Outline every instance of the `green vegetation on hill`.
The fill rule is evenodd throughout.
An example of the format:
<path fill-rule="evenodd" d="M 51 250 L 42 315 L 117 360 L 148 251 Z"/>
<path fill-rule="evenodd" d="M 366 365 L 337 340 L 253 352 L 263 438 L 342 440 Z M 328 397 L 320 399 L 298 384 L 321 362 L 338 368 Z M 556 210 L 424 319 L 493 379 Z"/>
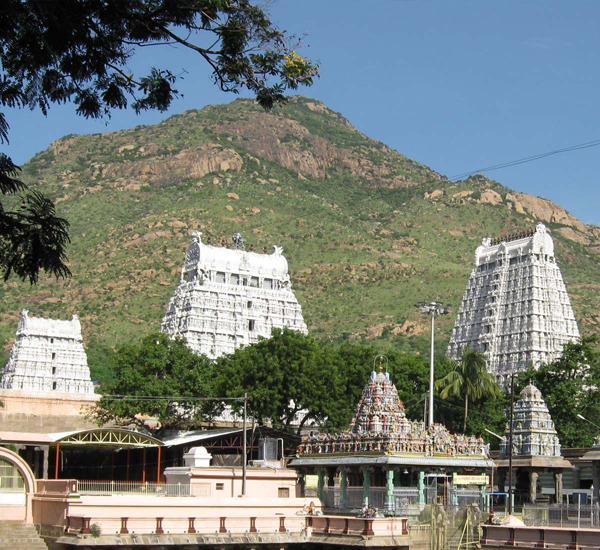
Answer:
<path fill-rule="evenodd" d="M 292 274 L 292 283 L 311 333 L 317 340 L 373 343 L 379 350 L 426 351 L 430 323 L 412 305 L 419 300 L 438 299 L 455 305 L 453 313 L 438 321 L 438 353 L 443 353 L 471 268 L 473 254 L 482 237 L 506 235 L 542 221 L 552 230 L 557 256 L 583 332 L 598 333 L 600 228 L 585 226 L 548 201 L 523 196 L 481 176 L 455 183 L 360 133 L 348 121 L 316 100 L 297 97 L 267 113 L 248 99 L 186 112 L 154 126 L 140 126 L 126 131 L 61 138 L 23 167 L 26 183 L 40 182 L 40 191 L 57 201 L 57 213 L 70 221 L 72 244 L 68 251 L 71 280 L 43 279 L 33 288 L 14 280 L 4 284 L 0 316 L 0 339 L 10 344 L 21 308 L 28 307 L 32 314 L 65 318 L 76 312 L 80 316 L 93 377 L 104 378 L 110 352 L 118 345 L 157 331 L 168 301 L 176 287 L 191 231 L 198 228 L 215 243 L 239 230 L 258 252 L 275 244 L 283 246 Z"/>

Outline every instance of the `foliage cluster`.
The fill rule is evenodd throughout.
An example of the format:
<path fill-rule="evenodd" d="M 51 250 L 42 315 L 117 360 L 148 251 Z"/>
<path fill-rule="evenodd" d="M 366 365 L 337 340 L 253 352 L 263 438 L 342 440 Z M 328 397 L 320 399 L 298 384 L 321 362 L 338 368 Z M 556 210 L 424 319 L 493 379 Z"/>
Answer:
<path fill-rule="evenodd" d="M 547 404 L 563 447 L 588 447 L 592 445 L 595 437 L 600 435 L 600 398 L 600 355 L 597 347 L 598 341 L 594 338 L 583 338 L 581 342 L 572 343 L 565 346 L 562 356 L 554 362 L 540 366 L 537 370 L 532 367 L 525 373 L 520 375 L 516 387 L 518 391 L 528 383 L 532 382 L 541 392 Z M 582 416 L 587 420 L 582 420 L 578 415 Z"/>
<path fill-rule="evenodd" d="M 52 104 L 73 102 L 78 114 L 88 118 L 109 117 L 112 110 L 126 108 L 130 101 L 136 113 L 150 109 L 166 110 L 178 94 L 175 86 L 179 76 L 166 69 L 152 67 L 147 75 L 135 75 L 127 63 L 138 48 L 151 46 L 176 46 L 193 51 L 211 68 L 214 81 L 222 91 L 238 93 L 242 88 L 251 91 L 261 106 L 268 109 L 285 100 L 284 91 L 311 84 L 318 73 L 318 67 L 296 53 L 288 36 L 273 25 L 264 9 L 248 0 L 127 0 L 112 0 L 79 2 L 70 0 L 29 0 L 4 0 L 0 10 L 0 108 L 39 108 L 45 115 Z M 54 204 L 37 190 L 24 195 L 19 206 L 0 202 L 0 267 L 6 281 L 12 273 L 33 284 L 37 282 L 41 270 L 55 277 L 69 277 L 70 271 L 66 264 L 66 247 L 69 242 L 67 221 L 56 216 Z M 0 194 L 9 195 L 26 191 L 28 187 L 18 178 L 20 170 L 6 154 L 0 152 Z M 5 113 L 0 111 L 0 143 L 8 142 L 9 126 Z M 85 156 L 78 156 L 74 168 L 81 171 L 86 168 Z M 38 155 L 37 166 L 48 165 L 50 155 Z"/>
<path fill-rule="evenodd" d="M 115 355 L 115 380 L 104 387 L 97 417 L 99 422 L 120 422 L 144 428 L 148 416 L 157 422 L 159 435 L 166 429 L 192 428 L 220 413 L 224 405 L 232 402 L 219 399 L 248 396 L 250 415 L 262 424 L 267 423 L 286 430 L 298 430 L 317 423 L 320 430 L 335 431 L 347 429 L 371 370 L 376 368 L 377 349 L 372 346 L 346 342 L 340 345 L 319 344 L 310 336 L 285 329 L 274 331 L 273 337 L 241 349 L 214 362 L 192 353 L 182 340 L 170 340 L 163 334 L 150 334 L 139 343 L 124 345 Z M 543 394 L 563 447 L 588 447 L 598 434 L 595 425 L 600 424 L 600 406 L 597 388 L 600 383 L 600 356 L 592 339 L 585 338 L 582 342 L 567 345 L 562 357 L 550 364 L 521 373 L 515 377 L 515 400 L 526 385 L 533 382 Z M 443 358 L 435 361 L 436 391 L 435 421 L 440 422 L 453 432 L 481 435 L 496 448 L 499 442 L 487 434 L 486 429 L 500 434 L 504 433 L 510 407 L 509 387 L 502 393 L 481 370 L 480 355 L 467 350 L 460 365 Z M 408 418 L 414 420 L 422 418 L 429 379 L 429 361 L 414 354 L 390 352 L 383 359 L 383 364 L 397 388 Z M 461 401 L 466 394 L 471 405 L 468 414 Z M 456 384 L 459 375 L 468 377 L 468 383 Z M 240 412 L 241 404 L 233 400 L 233 411 Z M 126 395 L 128 399 L 117 398 L 113 394 Z M 214 398 L 207 402 L 197 398 Z M 584 416 L 589 422 L 581 420 L 578 415 Z M 163 397 L 159 401 L 148 397 Z"/>
<path fill-rule="evenodd" d="M 347 430 L 353 413 L 371 371 L 375 368 L 376 349 L 371 346 L 345 342 L 341 345 L 319 344 L 310 336 L 286 329 L 275 331 L 271 338 L 238 350 L 229 356 L 223 356 L 213 363 L 204 358 L 193 355 L 181 340 L 170 341 L 162 334 L 149 335 L 139 344 L 123 346 L 115 355 L 115 381 L 102 389 L 105 395 L 101 400 L 98 417 L 99 422 L 115 421 L 143 426 L 148 416 L 159 421 L 158 433 L 170 428 L 189 428 L 209 419 L 220 410 L 218 398 L 238 398 L 248 394 L 249 412 L 259 423 L 268 423 L 286 430 L 297 430 L 317 423 L 323 431 Z M 429 384 L 429 365 L 427 360 L 415 355 L 393 352 L 385 356 L 385 367 L 396 387 L 410 419 L 422 418 L 425 394 Z M 460 430 L 461 418 L 455 411 L 453 402 L 439 402 L 436 419 L 455 431 Z M 475 404 L 469 418 L 471 425 L 480 428 L 489 413 L 481 398 L 472 400 Z M 446 376 L 454 366 L 449 360 L 436 360 L 436 373 L 438 377 Z M 192 400 L 198 397 L 213 397 L 217 403 Z M 145 401 L 144 396 L 160 396 L 171 399 Z M 114 393 L 131 396 L 127 400 L 111 397 Z M 492 419 L 492 423 L 484 426 L 498 429 L 498 419 Z M 233 410 L 239 412 L 240 403 L 233 402 Z"/>

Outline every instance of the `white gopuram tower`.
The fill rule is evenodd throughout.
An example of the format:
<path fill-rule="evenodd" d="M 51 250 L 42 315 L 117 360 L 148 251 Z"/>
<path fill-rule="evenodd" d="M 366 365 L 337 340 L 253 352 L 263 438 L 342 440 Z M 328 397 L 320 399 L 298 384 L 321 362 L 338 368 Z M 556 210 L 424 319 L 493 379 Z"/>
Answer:
<path fill-rule="evenodd" d="M 544 225 L 539 223 L 534 232 L 496 241 L 486 238 L 476 250 L 474 264 L 452 333 L 447 353 L 450 358 L 459 360 L 465 347 L 480 351 L 486 355 L 488 371 L 495 374 L 501 384 L 505 384 L 511 373 L 526 369 L 531 362 L 534 366 L 552 361 L 559 357 L 565 344 L 579 339 L 579 331 L 560 270 L 555 260 L 553 242 Z"/>
<path fill-rule="evenodd" d="M 272 254 L 262 254 L 243 250 L 243 240 L 239 234 L 234 235 L 234 248 L 218 247 L 203 243 L 197 230 L 187 251 L 179 285 L 169 303 L 160 330 L 171 337 L 180 336 L 185 338 L 190 348 L 195 352 L 213 358 L 234 352 L 239 347 L 258 342 L 259 338 L 269 338 L 273 328 L 288 328 L 307 334 L 307 328 L 303 319 L 301 307 L 292 291 L 287 261 L 282 254 L 282 248 L 275 246 Z"/>
<path fill-rule="evenodd" d="M 28 317 L 28 310 L 22 310 L 16 333 L 16 340 L 12 347 L 0 381 L 0 389 L 19 390 L 26 392 L 54 392 L 74 394 L 94 394 L 82 338 L 81 325 L 75 314 L 70 321 Z"/>

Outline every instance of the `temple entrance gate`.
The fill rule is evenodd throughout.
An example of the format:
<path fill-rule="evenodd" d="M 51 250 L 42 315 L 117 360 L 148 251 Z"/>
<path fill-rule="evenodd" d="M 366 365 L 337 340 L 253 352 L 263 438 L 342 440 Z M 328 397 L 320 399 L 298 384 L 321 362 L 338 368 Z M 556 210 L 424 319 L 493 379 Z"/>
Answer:
<path fill-rule="evenodd" d="M 25 506 L 26 500 L 25 481 L 19 471 L 14 464 L 3 458 L 0 458 L 0 506 Z"/>
<path fill-rule="evenodd" d="M 446 505 L 448 498 L 448 479 L 451 476 L 441 473 L 430 473 L 425 475 L 426 482 L 425 491 L 425 500 L 426 504 L 439 504 Z"/>
<path fill-rule="evenodd" d="M 0 447 L 0 517 L 5 520 L 24 520 L 27 522 L 32 522 L 32 497 L 35 490 L 35 479 L 31 470 L 27 463 L 18 454 L 3 447 Z"/>

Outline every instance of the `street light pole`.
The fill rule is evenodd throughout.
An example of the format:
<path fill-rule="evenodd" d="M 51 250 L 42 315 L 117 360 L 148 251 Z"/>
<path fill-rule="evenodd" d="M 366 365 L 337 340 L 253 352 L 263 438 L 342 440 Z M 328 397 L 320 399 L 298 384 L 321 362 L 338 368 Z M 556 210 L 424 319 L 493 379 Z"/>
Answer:
<path fill-rule="evenodd" d="M 424 302 L 420 302 L 414 305 L 423 313 L 431 316 L 431 329 L 430 352 L 430 368 L 429 391 L 429 413 L 426 425 L 431 426 L 434 422 L 433 406 L 434 404 L 434 344 L 435 322 L 435 316 L 443 315 L 448 313 L 451 306 L 450 304 L 444 305 L 440 302 L 432 302 L 428 303 Z"/>
<path fill-rule="evenodd" d="M 600 429 L 600 426 L 591 421 L 584 417 L 580 414 L 577 414 L 576 417 L 587 422 L 592 425 L 598 429 Z"/>
<path fill-rule="evenodd" d="M 244 393 L 243 404 L 243 437 L 242 470 L 242 496 L 246 496 L 247 469 L 247 393 Z"/>
<path fill-rule="evenodd" d="M 513 453 L 513 435 L 514 403 L 514 379 L 515 375 L 513 373 L 511 376 L 511 400 L 510 419 L 509 442 L 509 485 L 508 504 L 508 508 L 509 516 L 512 515 L 513 483 L 513 469 L 512 465 Z"/>

